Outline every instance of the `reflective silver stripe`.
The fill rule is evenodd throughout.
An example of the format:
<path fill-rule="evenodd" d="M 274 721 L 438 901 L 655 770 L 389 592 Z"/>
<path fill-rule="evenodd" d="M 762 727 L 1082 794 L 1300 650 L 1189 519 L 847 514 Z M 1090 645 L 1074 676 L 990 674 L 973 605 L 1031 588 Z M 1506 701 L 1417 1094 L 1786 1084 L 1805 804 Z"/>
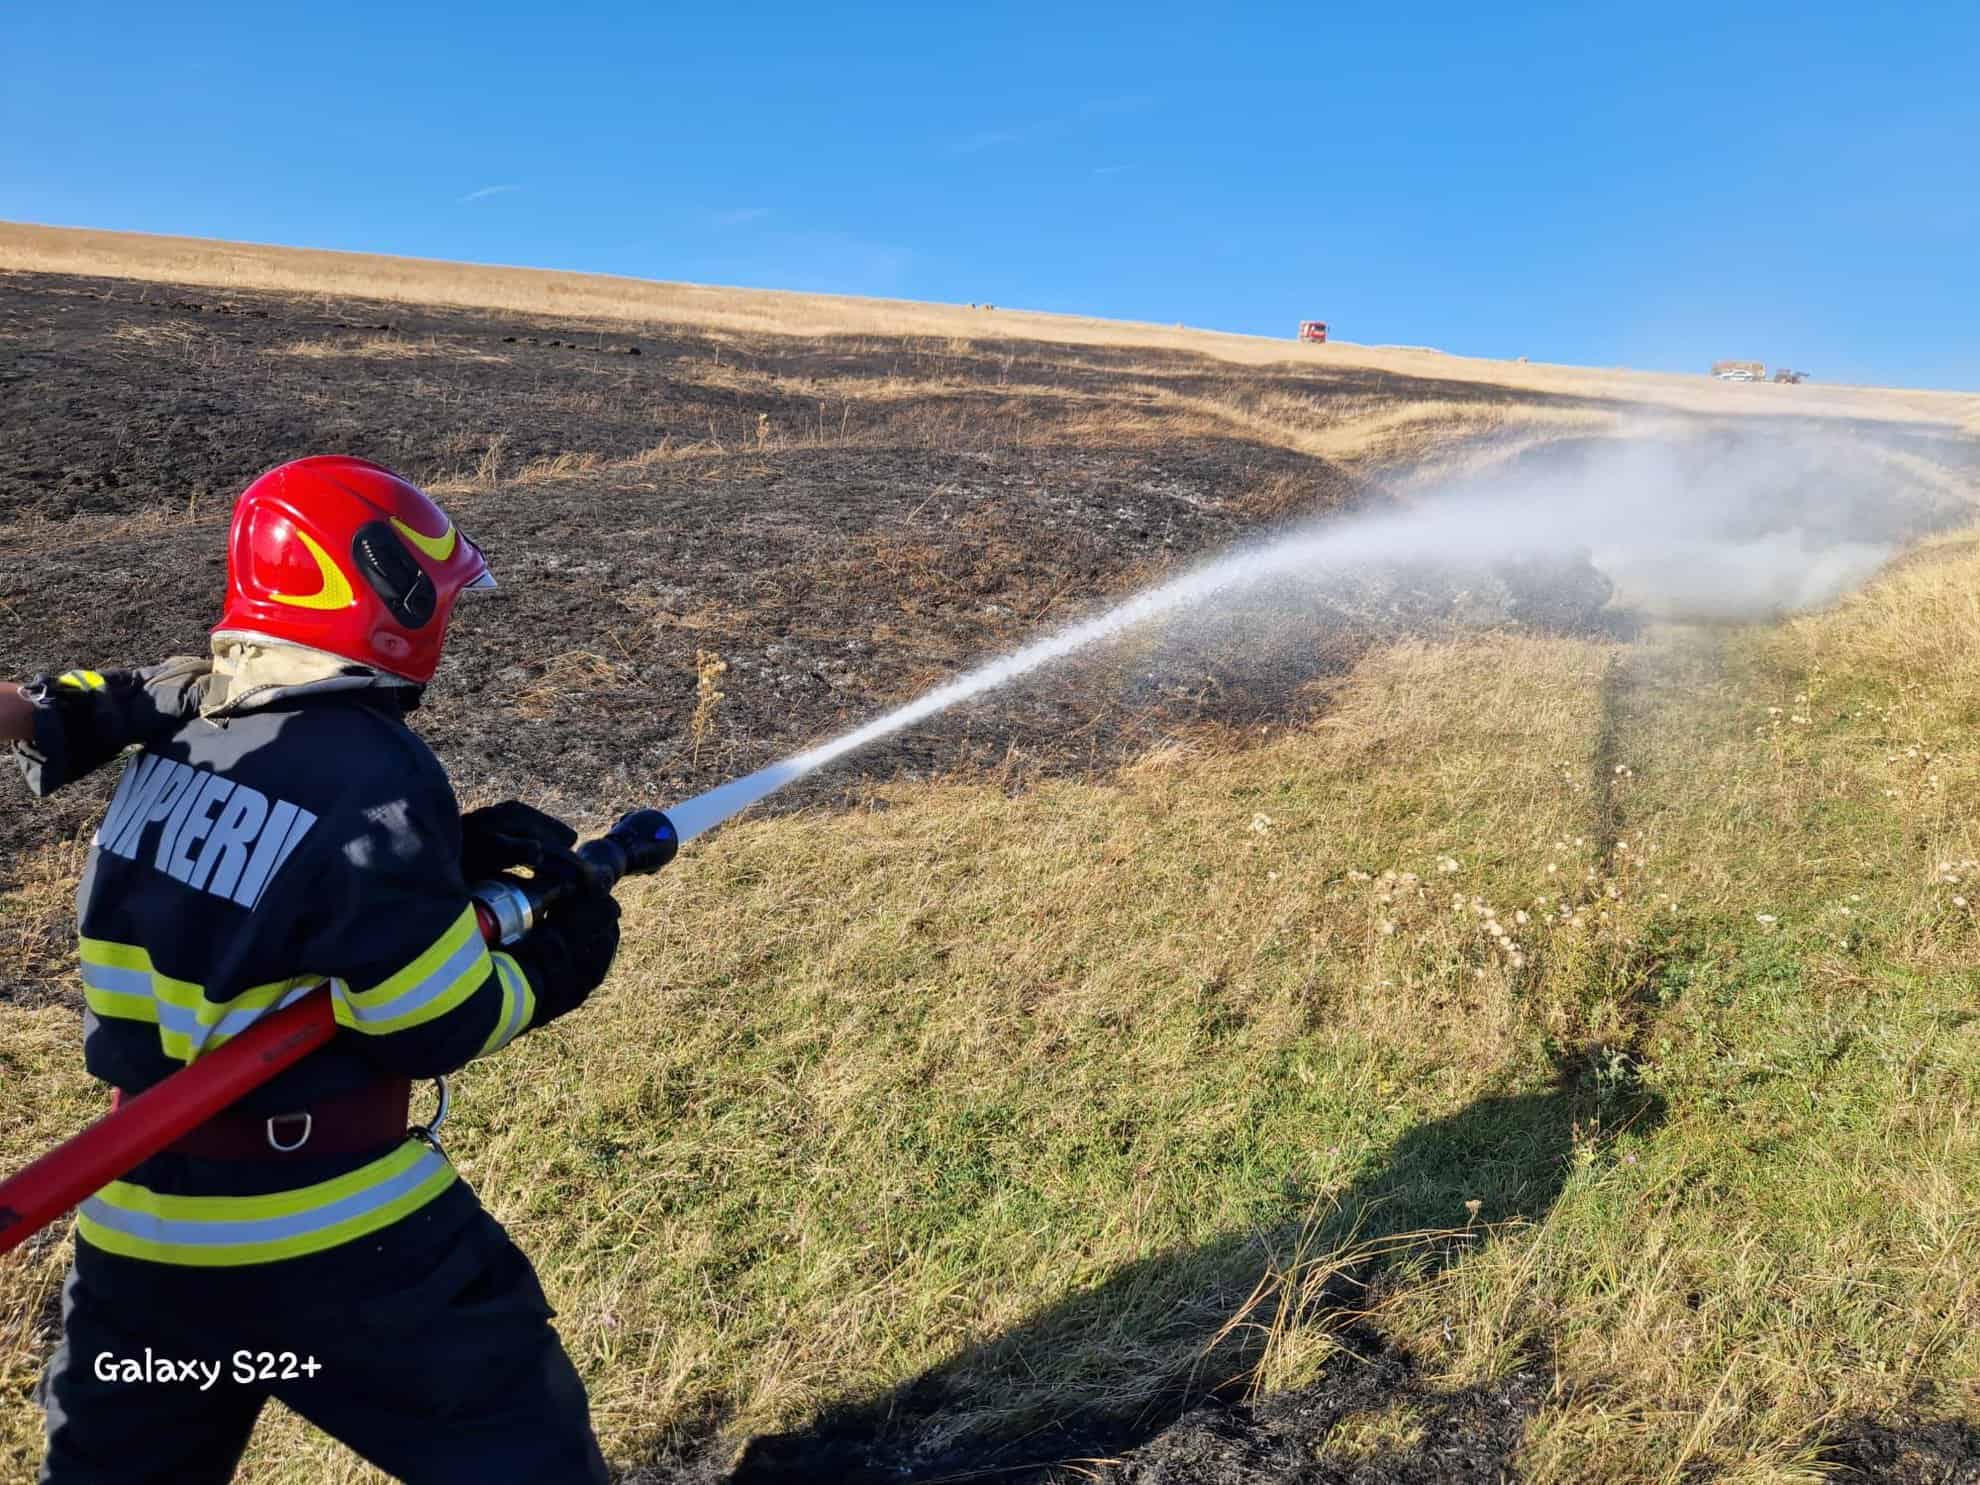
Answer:
<path fill-rule="evenodd" d="M 82 966 L 82 978 L 86 987 L 147 998 L 154 998 L 150 973 L 137 969 L 95 964 L 85 961 Z"/>
<path fill-rule="evenodd" d="M 439 1153 L 428 1151 L 406 1171 L 378 1185 L 309 1211 L 279 1217 L 244 1220 L 195 1220 L 166 1218 L 119 1208 L 94 1195 L 82 1203 L 81 1212 L 100 1226 L 148 1243 L 192 1247 L 273 1242 L 319 1232 L 383 1207 L 440 1173 L 447 1163 Z"/>
<path fill-rule="evenodd" d="M 360 1023 L 392 1021 L 416 1011 L 454 986 L 478 958 L 487 956 L 487 948 L 478 933 L 470 932 L 463 944 L 430 975 L 389 1001 L 376 1005 L 366 1006 L 346 995 L 345 1002 L 352 1017 Z"/>

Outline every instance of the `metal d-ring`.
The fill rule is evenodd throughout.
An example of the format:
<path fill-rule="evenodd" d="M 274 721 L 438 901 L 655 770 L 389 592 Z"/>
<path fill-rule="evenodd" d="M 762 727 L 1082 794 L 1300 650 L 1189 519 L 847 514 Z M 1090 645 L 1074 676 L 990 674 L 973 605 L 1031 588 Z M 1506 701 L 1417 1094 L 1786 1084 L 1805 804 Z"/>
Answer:
<path fill-rule="evenodd" d="M 291 1153 L 302 1148 L 308 1141 L 313 1128 L 313 1115 L 307 1110 L 299 1112 L 269 1117 L 265 1122 L 266 1139 L 271 1148 L 280 1153 Z M 302 1133 L 291 1143 L 285 1143 L 277 1136 L 276 1127 L 278 1123 L 298 1118 L 302 1120 Z"/>
<path fill-rule="evenodd" d="M 413 1126 L 409 1131 L 410 1136 L 422 1140 L 438 1153 L 445 1155 L 438 1138 L 438 1132 L 449 1115 L 451 1104 L 450 1085 L 446 1075 L 433 1079 L 437 1091 L 438 1103 L 434 1116 L 428 1123 L 422 1126 Z"/>

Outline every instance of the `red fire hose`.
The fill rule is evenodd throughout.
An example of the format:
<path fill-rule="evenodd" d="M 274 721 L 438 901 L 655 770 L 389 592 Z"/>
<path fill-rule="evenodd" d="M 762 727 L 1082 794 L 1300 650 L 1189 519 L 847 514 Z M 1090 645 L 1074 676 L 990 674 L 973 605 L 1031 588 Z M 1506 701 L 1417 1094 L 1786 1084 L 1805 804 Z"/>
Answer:
<path fill-rule="evenodd" d="M 122 1100 L 114 1110 L 0 1184 L 0 1253 L 8 1251 L 109 1182 L 172 1143 L 227 1106 L 328 1042 L 337 1030 L 330 991 L 326 984 L 133 1098 Z"/>
<path fill-rule="evenodd" d="M 122 1100 L 110 1113 L 0 1184 L 0 1254 L 8 1251 L 96 1191 L 171 1144 L 226 1107 L 327 1043 L 337 1032 L 332 995 L 327 983 L 134 1097 Z M 595 886 L 608 891 L 625 874 L 655 871 L 673 858 L 677 843 L 673 825 L 661 812 L 648 810 L 628 815 L 607 835 L 580 848 L 577 855 Z M 508 883 L 476 888 L 475 908 L 484 939 L 505 943 L 519 937 L 555 896 L 550 891 L 527 891 Z"/>

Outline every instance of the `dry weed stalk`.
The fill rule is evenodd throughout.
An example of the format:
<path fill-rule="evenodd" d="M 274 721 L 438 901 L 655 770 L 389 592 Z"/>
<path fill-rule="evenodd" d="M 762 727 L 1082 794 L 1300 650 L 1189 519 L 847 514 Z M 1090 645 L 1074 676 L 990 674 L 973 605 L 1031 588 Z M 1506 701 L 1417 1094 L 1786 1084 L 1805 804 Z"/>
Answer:
<path fill-rule="evenodd" d="M 507 438 L 506 433 L 499 432 L 492 435 L 481 449 L 471 470 L 458 470 L 428 483 L 428 488 L 435 494 L 474 494 L 491 492 L 499 485 Z M 450 452 L 467 453 L 472 449 L 472 441 L 464 437 L 456 441 Z"/>
<path fill-rule="evenodd" d="M 717 687 L 728 666 L 715 651 L 696 649 L 697 698 L 695 709 L 690 722 L 691 758 L 697 764 L 702 743 L 712 730 L 716 712 L 726 693 Z"/>
<path fill-rule="evenodd" d="M 513 697 L 518 715 L 537 721 L 555 715 L 560 705 L 567 704 L 571 692 L 579 690 L 613 690 L 625 685 L 628 675 L 626 669 L 605 656 L 589 650 L 572 650 L 543 660 L 541 673 L 535 681 L 517 690 Z"/>
<path fill-rule="evenodd" d="M 1227 1364 L 1234 1354 L 1241 1368 L 1236 1375 L 1212 1379 L 1210 1386 L 1220 1391 L 1240 1384 L 1249 1402 L 1305 1381 L 1333 1349 L 1338 1331 L 1367 1313 L 1349 1302 L 1350 1292 L 1361 1290 L 1369 1273 L 1386 1262 L 1443 1245 L 1470 1243 L 1474 1236 L 1463 1229 L 1416 1230 L 1363 1239 L 1358 1230 L 1367 1213 L 1357 1213 L 1345 1234 L 1330 1243 L 1321 1239 L 1335 1214 L 1316 1204 L 1292 1236 L 1290 1252 L 1267 1251 L 1264 1267 L 1248 1296 L 1203 1346 L 1196 1361 L 1199 1378 L 1205 1365 Z"/>
<path fill-rule="evenodd" d="M 595 452 L 579 453 L 567 451 L 552 457 L 539 458 L 523 468 L 517 477 L 519 483 L 562 479 L 584 474 L 598 469 L 604 462 L 602 456 Z"/>
<path fill-rule="evenodd" d="M 477 489 L 486 490 L 493 489 L 499 478 L 500 465 L 507 434 L 497 433 L 483 452 L 477 464 L 473 480 Z"/>

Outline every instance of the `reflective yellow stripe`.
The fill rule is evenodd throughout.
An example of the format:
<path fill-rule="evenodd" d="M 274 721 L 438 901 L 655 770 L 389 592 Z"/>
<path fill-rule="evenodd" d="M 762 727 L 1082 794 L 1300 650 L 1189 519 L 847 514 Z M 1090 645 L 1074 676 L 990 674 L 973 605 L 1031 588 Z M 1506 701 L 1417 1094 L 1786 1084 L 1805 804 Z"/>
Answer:
<path fill-rule="evenodd" d="M 430 558 L 439 562 L 445 562 L 452 556 L 456 543 L 456 532 L 450 520 L 445 530 L 439 537 L 429 538 L 404 521 L 394 517 L 389 521 L 398 533 Z"/>
<path fill-rule="evenodd" d="M 209 999 L 203 986 L 159 973 L 143 947 L 84 937 L 80 942 L 86 1004 L 100 1017 L 146 1022 L 158 1026 L 161 1046 L 166 1055 L 187 1063 L 239 1035 L 270 1010 L 292 1001 L 321 982 L 321 976 L 306 975 L 249 988 L 228 1001 Z"/>
<path fill-rule="evenodd" d="M 533 1019 L 536 1003 L 525 970 L 507 953 L 495 952 L 490 955 L 502 988 L 502 1002 L 496 1021 L 478 1055 L 485 1056 L 501 1049 L 527 1028 Z"/>
<path fill-rule="evenodd" d="M 301 1188 L 251 1196 L 180 1196 L 154 1192 L 127 1182 L 112 1182 L 96 1194 L 118 1208 L 165 1219 L 189 1221 L 243 1221 L 297 1216 L 353 1196 L 412 1167 L 430 1147 L 417 1140 L 408 1140 L 377 1160 L 341 1176 Z"/>
<path fill-rule="evenodd" d="M 259 1196 L 171 1196 L 126 1181 L 113 1182 L 83 1203 L 77 1232 L 94 1247 L 129 1257 L 188 1266 L 223 1267 L 276 1261 L 330 1249 L 388 1226 L 441 1195 L 458 1177 L 445 1158 L 420 1142 L 409 1140 L 387 1155 L 341 1177 L 299 1189 Z"/>
<path fill-rule="evenodd" d="M 371 1035 L 391 1034 L 435 1019 L 455 1009 L 490 979 L 495 969 L 470 904 L 436 942 L 405 967 L 371 988 L 356 992 L 340 981 L 332 981 L 338 1024 Z"/>
<path fill-rule="evenodd" d="M 156 1003 L 150 995 L 130 992 L 102 989 L 92 986 L 85 986 L 85 999 L 87 1006 L 101 1018 L 132 1020 L 157 1024 L 158 1016 Z"/>
<path fill-rule="evenodd" d="M 293 528 L 293 534 L 297 537 L 317 566 L 320 577 L 320 588 L 316 594 L 296 595 L 271 591 L 266 595 L 275 602 L 311 610 L 337 610 L 355 605 L 356 598 L 350 583 L 338 566 L 315 540 L 299 528 Z"/>
<path fill-rule="evenodd" d="M 93 670 L 77 669 L 65 673 L 57 678 L 57 683 L 62 686 L 77 690 L 101 690 L 106 688 L 106 681 L 100 673 Z"/>

